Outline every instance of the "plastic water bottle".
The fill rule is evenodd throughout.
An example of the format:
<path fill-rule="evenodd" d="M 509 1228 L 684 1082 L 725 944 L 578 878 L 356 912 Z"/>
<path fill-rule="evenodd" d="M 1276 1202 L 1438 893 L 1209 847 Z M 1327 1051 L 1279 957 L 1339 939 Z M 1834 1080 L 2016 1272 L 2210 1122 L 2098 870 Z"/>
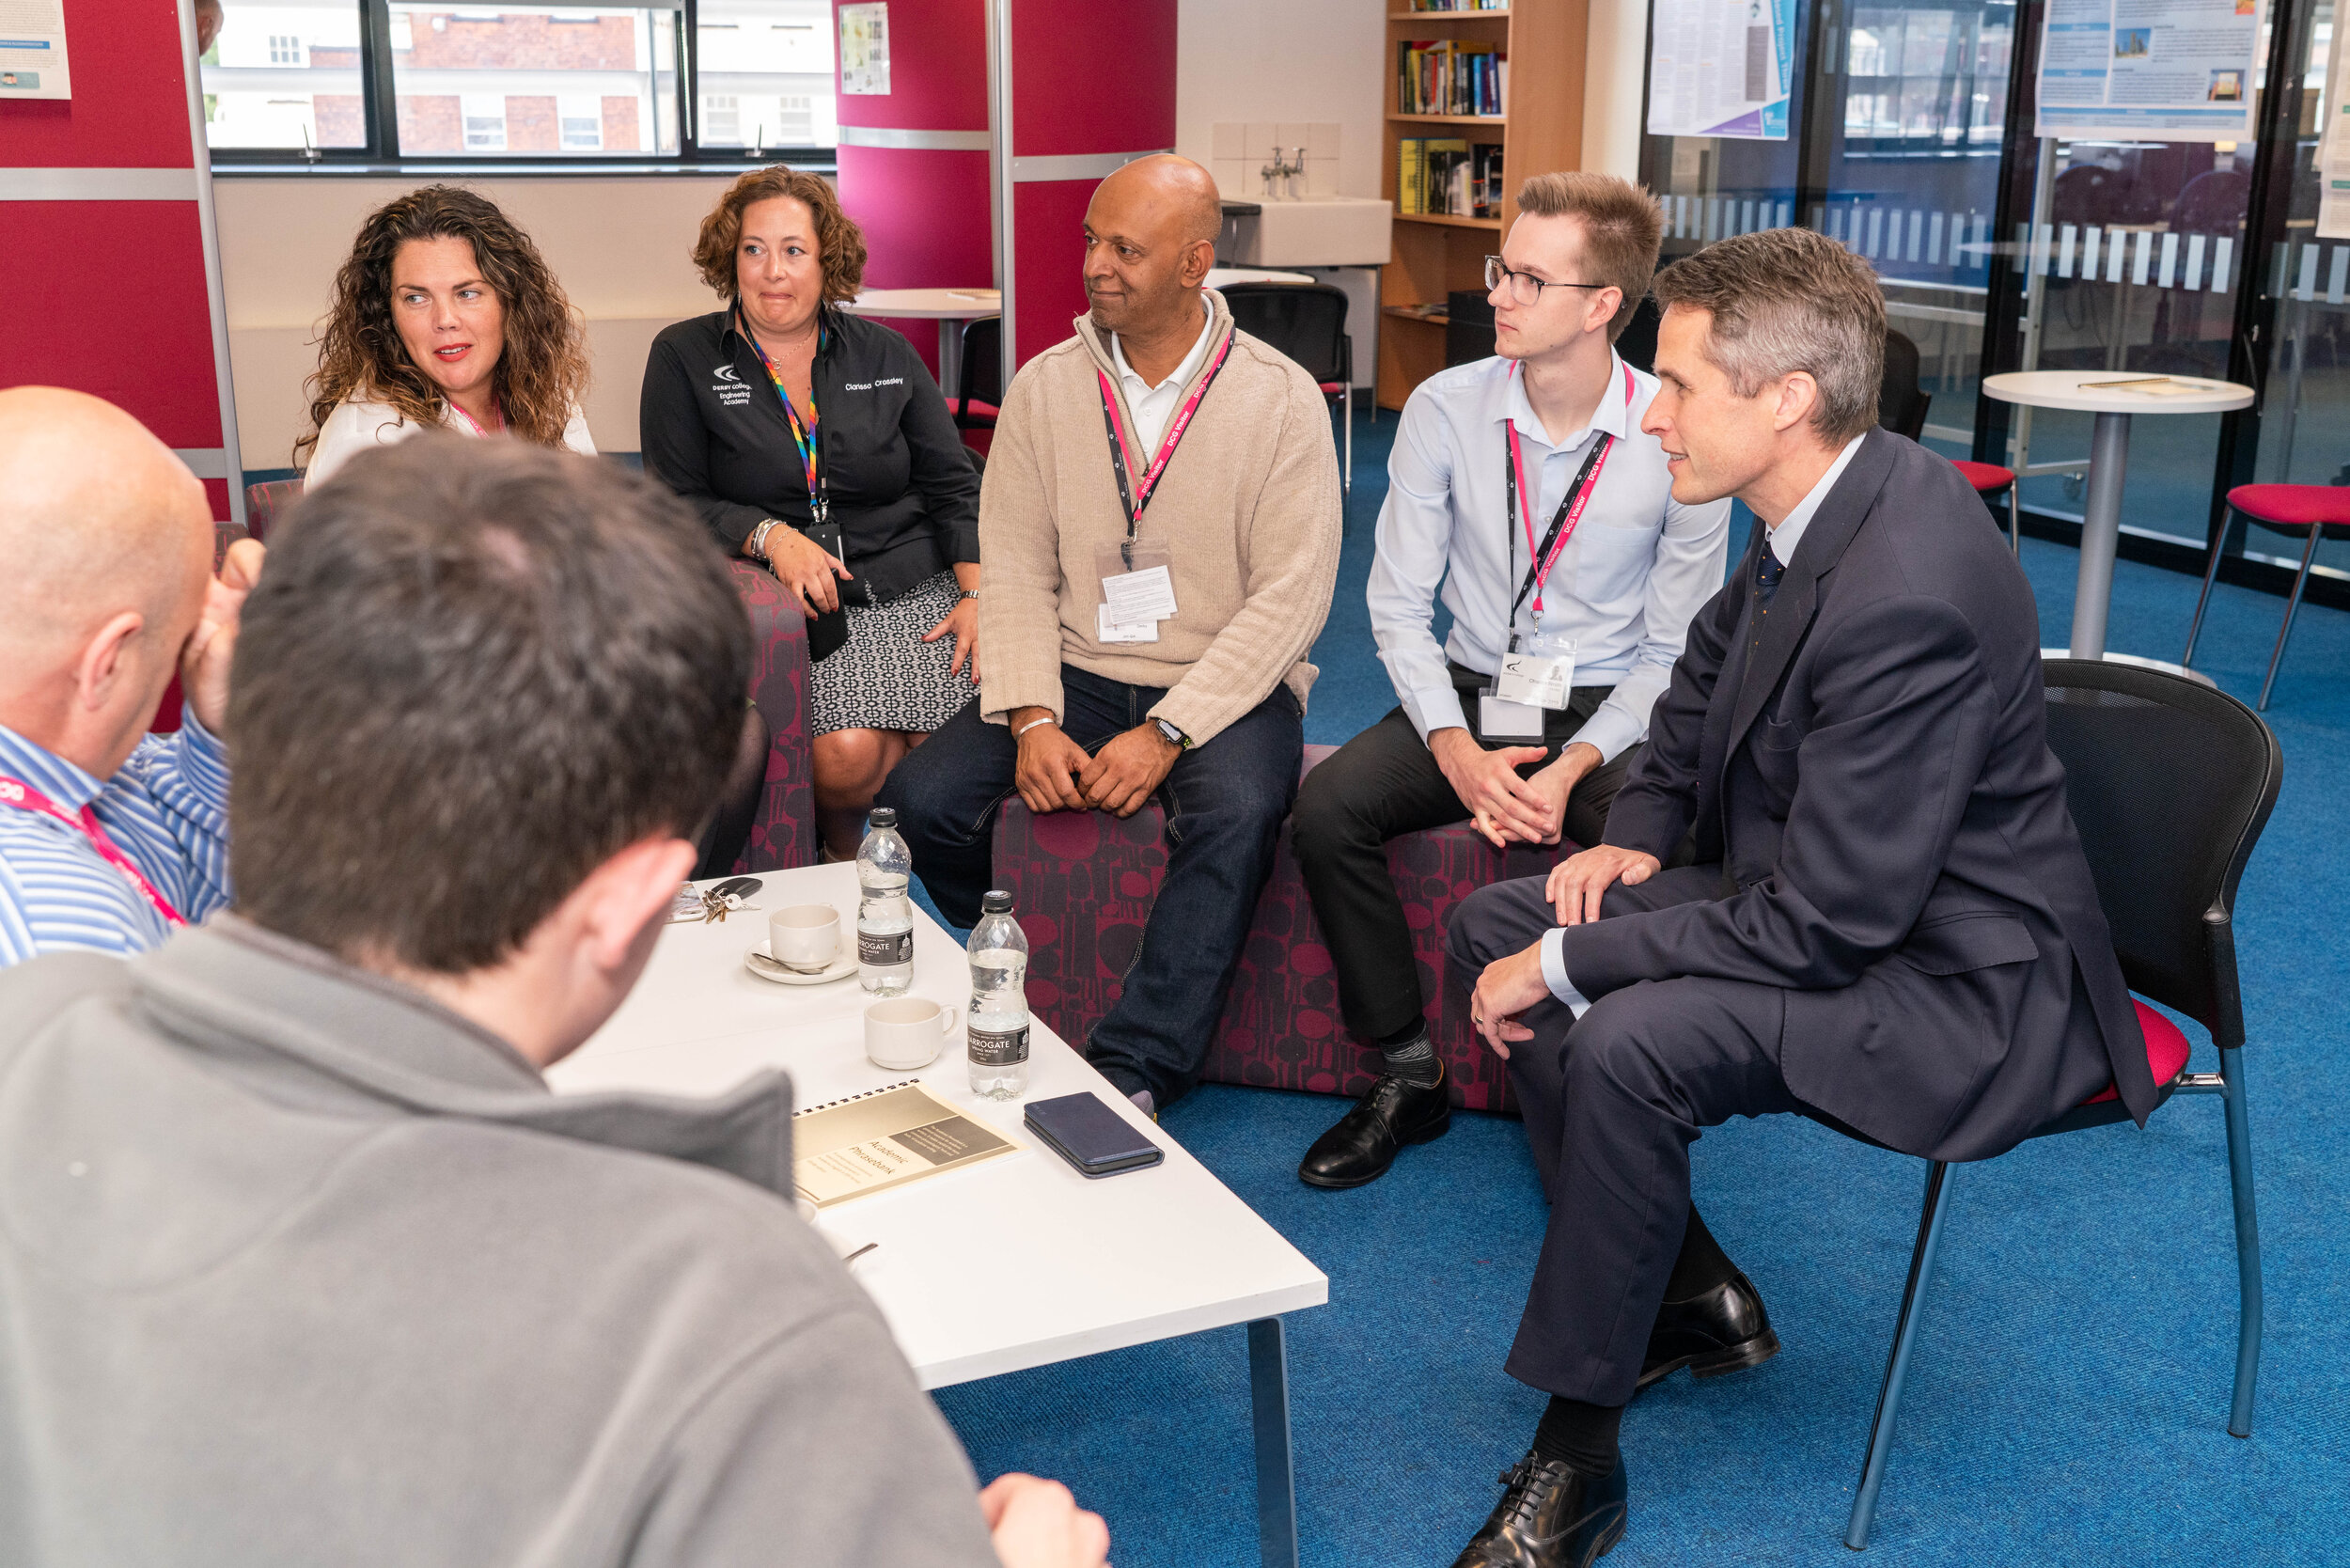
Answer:
<path fill-rule="evenodd" d="M 974 930 L 968 947 L 972 989 L 966 1029 L 970 1082 L 973 1092 L 996 1099 L 1014 1099 L 1027 1090 L 1030 1021 L 1025 993 L 1025 976 L 1030 944 L 1012 915 L 1011 894 L 998 890 L 984 894 L 981 920 Z"/>
<path fill-rule="evenodd" d="M 859 981 L 865 991 L 886 997 L 902 994 L 909 990 L 913 976 L 913 908 L 908 893 L 911 871 L 910 850 L 896 830 L 896 811 L 883 807 L 870 812 L 870 830 L 859 848 L 856 862 L 860 891 L 857 923 Z"/>

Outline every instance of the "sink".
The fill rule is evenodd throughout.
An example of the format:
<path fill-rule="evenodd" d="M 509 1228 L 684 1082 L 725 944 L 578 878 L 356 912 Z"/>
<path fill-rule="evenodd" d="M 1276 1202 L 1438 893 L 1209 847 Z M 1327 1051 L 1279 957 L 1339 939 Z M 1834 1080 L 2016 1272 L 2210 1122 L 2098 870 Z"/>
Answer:
<path fill-rule="evenodd" d="M 1234 236 L 1228 255 L 1234 263 L 1247 267 L 1381 265 L 1390 260 L 1391 204 L 1382 198 L 1312 197 L 1295 200 L 1261 199 L 1253 215 L 1230 215 L 1226 220 Z"/>

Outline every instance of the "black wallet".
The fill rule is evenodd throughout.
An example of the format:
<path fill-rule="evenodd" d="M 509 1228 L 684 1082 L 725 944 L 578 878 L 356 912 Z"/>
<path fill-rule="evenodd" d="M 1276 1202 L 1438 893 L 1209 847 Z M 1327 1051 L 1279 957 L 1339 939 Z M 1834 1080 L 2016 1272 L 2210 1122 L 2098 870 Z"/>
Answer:
<path fill-rule="evenodd" d="M 1024 1121 L 1041 1139 L 1086 1177 L 1097 1178 L 1161 1163 L 1165 1151 L 1130 1125 L 1109 1105 L 1089 1090 L 1028 1104 Z"/>
<path fill-rule="evenodd" d="M 807 655 L 811 664 L 823 660 L 845 645 L 848 638 L 846 597 L 850 585 L 836 578 L 836 587 L 840 595 L 838 608 L 807 618 Z M 811 524 L 798 530 L 835 558 L 845 561 L 841 525 L 836 523 Z"/>

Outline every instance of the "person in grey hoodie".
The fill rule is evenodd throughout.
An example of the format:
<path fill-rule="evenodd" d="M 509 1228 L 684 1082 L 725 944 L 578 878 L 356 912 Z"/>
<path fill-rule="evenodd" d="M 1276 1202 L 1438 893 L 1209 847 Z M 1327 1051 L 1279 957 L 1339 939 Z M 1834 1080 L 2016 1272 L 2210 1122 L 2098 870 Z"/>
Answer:
<path fill-rule="evenodd" d="M 554 1098 L 541 1074 L 611 1014 L 642 971 L 721 786 L 747 680 L 750 636 L 722 562 L 681 504 L 619 468 L 525 446 L 430 438 L 362 455 L 291 514 L 243 611 L 226 738 L 233 750 L 233 909 L 136 959 L 56 953 L 0 974 L 0 1561 L 13 1565 L 755 1564 L 1098 1568 L 1107 1531 L 1054 1482 L 1007 1476 L 984 1492 L 868 1298 L 791 1206 L 790 1083 L 770 1072 L 708 1102 L 619 1093 Z"/>

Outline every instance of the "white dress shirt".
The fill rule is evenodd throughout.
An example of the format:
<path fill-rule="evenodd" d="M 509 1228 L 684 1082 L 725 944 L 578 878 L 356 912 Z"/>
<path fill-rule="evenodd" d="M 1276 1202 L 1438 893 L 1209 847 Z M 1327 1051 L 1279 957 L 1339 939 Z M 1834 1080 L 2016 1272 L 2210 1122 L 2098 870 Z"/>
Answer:
<path fill-rule="evenodd" d="M 321 431 L 305 475 L 305 487 L 323 481 L 356 453 L 375 446 L 395 444 L 415 435 L 423 427 L 412 422 L 387 403 L 361 398 L 354 394 L 338 403 Z M 597 452 L 582 413 L 573 405 L 562 435 L 563 447 L 590 457 Z M 444 403 L 441 426 L 462 435 L 475 436 L 482 433 L 453 406 Z"/>
<path fill-rule="evenodd" d="M 1125 400 L 1134 421 L 1134 434 L 1146 464 L 1155 457 L 1160 443 L 1176 411 L 1182 391 L 1210 355 L 1214 311 L 1203 296 L 1201 303 L 1206 318 L 1196 343 L 1176 368 L 1156 386 L 1152 386 L 1126 362 L 1118 335 L 1111 334 L 1111 353 Z M 1141 475 L 1129 476 L 1137 481 Z"/>
<path fill-rule="evenodd" d="M 1611 355 L 1609 380 L 1589 424 L 1555 446 L 1529 404 L 1515 361 L 1496 357 L 1450 368 L 1420 384 L 1408 400 L 1389 463 L 1390 487 L 1381 512 L 1367 597 L 1374 639 L 1403 710 L 1423 739 L 1435 729 L 1468 726 L 1446 661 L 1490 675 L 1497 670 L 1512 632 L 1532 632 L 1532 595 L 1511 616 L 1528 561 L 1523 506 L 1531 499 L 1539 544 L 1594 441 L 1604 434 L 1616 438 L 1589 504 L 1545 582 L 1543 628 L 1574 638 L 1576 685 L 1613 685 L 1612 694 L 1574 735 L 1609 760 L 1645 737 L 1651 708 L 1668 685 L 1693 614 L 1722 586 L 1731 501 L 1685 507 L 1669 500 L 1670 474 L 1659 443 L 1637 427 L 1659 384 Z M 1507 430 L 1517 430 L 1531 497 L 1521 496 L 1521 516 L 1507 517 Z M 1432 631 L 1438 584 L 1452 627 L 1441 648 Z"/>
<path fill-rule="evenodd" d="M 1787 515 L 1766 533 L 1767 546 L 1783 566 L 1791 561 L 1809 524 L 1843 474 L 1864 439 L 1867 432 L 1849 441 L 1824 475 Z M 1572 982 L 1563 962 L 1563 926 L 1546 933 L 1541 943 L 1543 973 L 1550 991 L 1579 1018 L 1590 1004 Z"/>

